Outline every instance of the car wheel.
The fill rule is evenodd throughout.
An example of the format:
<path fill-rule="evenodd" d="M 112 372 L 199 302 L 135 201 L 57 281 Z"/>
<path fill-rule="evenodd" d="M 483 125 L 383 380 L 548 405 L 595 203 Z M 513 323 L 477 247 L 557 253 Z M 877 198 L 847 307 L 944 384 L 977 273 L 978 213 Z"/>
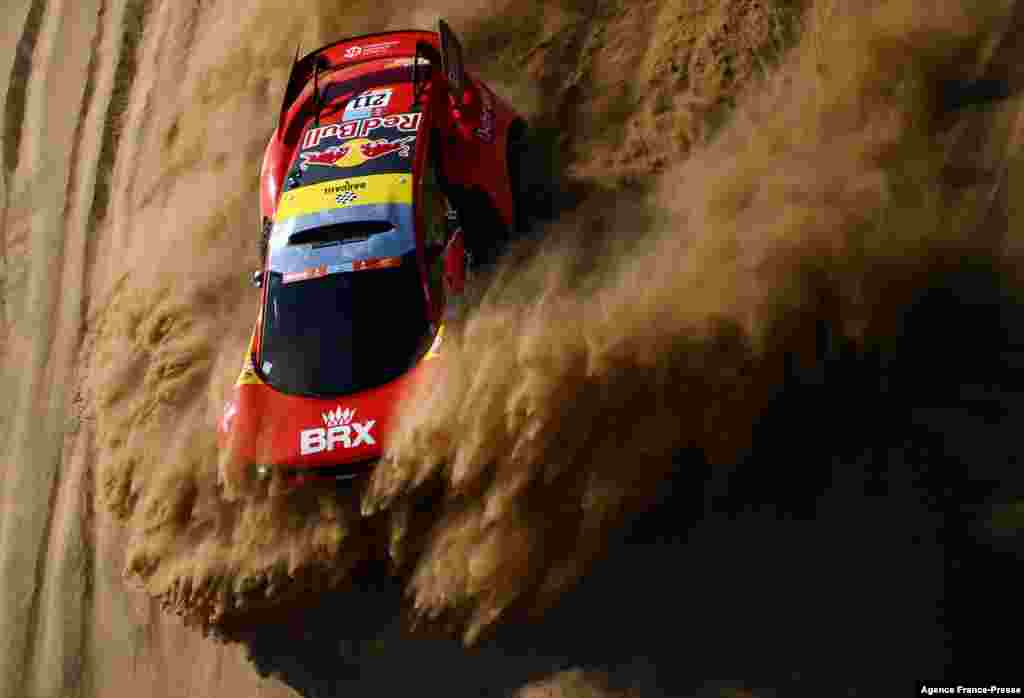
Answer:
<path fill-rule="evenodd" d="M 552 164 L 540 147 L 535 135 L 524 122 L 518 121 L 512 127 L 509 134 L 506 157 L 507 157 L 509 179 L 514 201 L 515 233 L 517 237 L 531 233 L 540 220 L 552 218 L 554 208 L 554 193 L 556 188 L 553 183 Z"/>
<path fill-rule="evenodd" d="M 456 207 L 465 242 L 467 269 L 474 273 L 492 267 L 507 245 L 510 237 L 509 232 L 501 217 L 493 206 L 490 199 L 484 192 L 477 190 L 462 190 L 453 203 Z"/>

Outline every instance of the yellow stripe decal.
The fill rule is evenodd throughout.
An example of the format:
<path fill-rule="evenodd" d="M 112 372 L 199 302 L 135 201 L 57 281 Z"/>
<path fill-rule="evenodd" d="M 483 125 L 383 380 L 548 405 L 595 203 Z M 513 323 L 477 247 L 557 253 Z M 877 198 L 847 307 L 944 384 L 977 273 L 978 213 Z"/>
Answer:
<path fill-rule="evenodd" d="M 244 385 L 263 384 L 263 382 L 256 374 L 251 360 L 252 354 L 255 348 L 256 336 L 256 326 L 254 326 L 250 339 L 249 345 L 244 357 L 242 370 L 235 384 L 235 388 Z M 259 325 L 259 317 L 256 324 Z"/>
<path fill-rule="evenodd" d="M 284 194 L 280 201 L 275 220 L 279 222 L 298 216 L 308 215 L 328 210 L 361 205 L 412 204 L 412 177 L 408 174 L 383 174 L 323 182 L 294 189 Z"/>
<path fill-rule="evenodd" d="M 435 339 L 423 360 L 425 361 L 435 359 L 440 356 L 440 350 L 443 340 L 445 325 L 441 324 L 436 335 Z"/>
<path fill-rule="evenodd" d="M 235 386 L 238 387 L 245 385 L 262 385 L 263 383 L 251 368 L 248 368 L 241 373 L 236 382 Z"/>

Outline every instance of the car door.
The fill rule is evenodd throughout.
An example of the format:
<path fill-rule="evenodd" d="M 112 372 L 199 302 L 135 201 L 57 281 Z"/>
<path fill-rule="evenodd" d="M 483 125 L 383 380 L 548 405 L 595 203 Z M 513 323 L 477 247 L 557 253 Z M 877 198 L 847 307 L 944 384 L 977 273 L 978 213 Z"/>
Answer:
<path fill-rule="evenodd" d="M 418 219 L 422 227 L 427 271 L 428 290 L 434 319 L 440 320 L 450 300 L 462 293 L 465 281 L 465 249 L 457 213 L 442 188 L 432 151 L 428 151 L 420 183 Z"/>

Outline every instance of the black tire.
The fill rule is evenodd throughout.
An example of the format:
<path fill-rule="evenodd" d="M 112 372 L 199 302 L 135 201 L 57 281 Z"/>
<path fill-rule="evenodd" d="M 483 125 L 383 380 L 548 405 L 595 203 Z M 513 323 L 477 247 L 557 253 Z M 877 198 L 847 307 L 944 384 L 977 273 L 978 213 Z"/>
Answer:
<path fill-rule="evenodd" d="M 463 232 L 470 270 L 474 272 L 480 272 L 493 266 L 509 242 L 510 236 L 508 229 L 487 195 L 483 191 L 462 189 L 450 198 L 458 213 L 459 222 Z"/>
<path fill-rule="evenodd" d="M 533 233 L 539 222 L 553 217 L 556 187 L 553 164 L 542 149 L 534 132 L 522 121 L 516 121 L 510 131 L 507 148 L 508 173 L 514 201 L 514 237 L 520 237 Z"/>
<path fill-rule="evenodd" d="M 539 148 L 525 122 L 516 121 L 510 129 L 506 153 L 509 181 L 513 197 L 513 227 L 509 229 L 489 196 L 482 191 L 450 186 L 443 187 L 458 215 L 465 239 L 470 272 L 481 273 L 491 269 L 510 244 L 535 232 L 538 221 L 553 217 L 555 192 L 552 162 L 545 157 L 543 149 Z"/>

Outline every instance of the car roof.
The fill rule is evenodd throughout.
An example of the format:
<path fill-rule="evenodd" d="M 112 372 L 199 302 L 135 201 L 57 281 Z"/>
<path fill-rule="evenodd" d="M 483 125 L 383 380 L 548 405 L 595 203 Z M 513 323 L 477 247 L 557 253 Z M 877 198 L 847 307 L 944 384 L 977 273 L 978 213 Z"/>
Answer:
<path fill-rule="evenodd" d="M 401 30 L 376 33 L 347 38 L 324 46 L 304 56 L 293 64 L 281 109 L 279 122 L 283 123 L 285 114 L 302 92 L 306 84 L 312 79 L 318 62 L 321 70 L 329 70 L 340 67 L 349 66 L 382 58 L 413 56 L 416 52 L 417 44 L 423 41 L 438 51 L 440 47 L 439 35 L 435 32 L 423 30 Z"/>

